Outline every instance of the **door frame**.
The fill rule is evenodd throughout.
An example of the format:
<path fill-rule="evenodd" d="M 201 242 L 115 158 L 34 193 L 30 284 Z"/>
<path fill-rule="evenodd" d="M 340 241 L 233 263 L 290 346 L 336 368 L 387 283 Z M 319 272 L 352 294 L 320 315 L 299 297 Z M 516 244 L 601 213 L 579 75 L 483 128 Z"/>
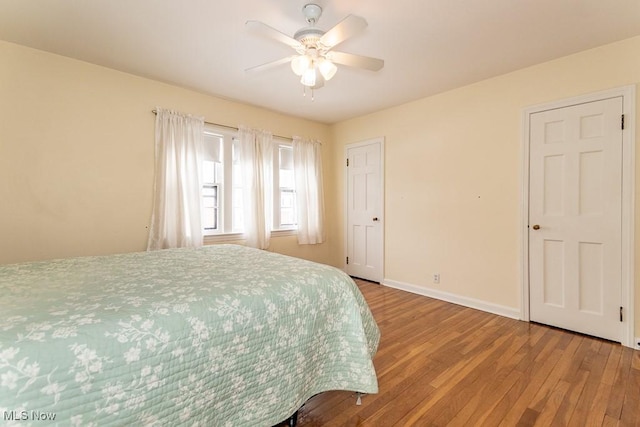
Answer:
<path fill-rule="evenodd" d="M 529 122 L 532 114 L 548 110 L 568 107 L 573 105 L 597 101 L 615 97 L 623 97 L 624 130 L 622 135 L 623 140 L 622 167 L 622 240 L 621 303 L 624 308 L 622 327 L 622 345 L 634 348 L 635 304 L 634 282 L 635 272 L 634 254 L 635 182 L 635 99 L 636 91 L 635 84 L 532 106 L 525 108 L 522 113 L 521 158 L 521 204 L 520 235 L 521 245 L 520 254 L 521 296 L 520 319 L 526 321 L 530 321 L 529 297 L 530 288 L 529 277 L 529 209 L 530 135 Z"/>
<path fill-rule="evenodd" d="M 380 157 L 380 161 L 379 200 L 378 204 L 380 224 L 380 246 L 378 249 L 378 253 L 381 264 L 380 271 L 379 284 L 384 281 L 384 273 L 385 261 L 384 257 L 385 235 L 385 203 L 384 199 L 385 193 L 385 183 L 384 179 L 385 175 L 385 161 L 384 157 L 385 151 L 385 137 L 377 137 L 354 143 L 346 144 L 344 148 L 343 158 L 344 188 L 344 245 L 343 270 L 347 271 L 346 261 L 346 257 L 348 253 L 348 234 L 349 230 L 348 199 L 348 169 L 346 163 L 349 149 L 379 143 Z"/>

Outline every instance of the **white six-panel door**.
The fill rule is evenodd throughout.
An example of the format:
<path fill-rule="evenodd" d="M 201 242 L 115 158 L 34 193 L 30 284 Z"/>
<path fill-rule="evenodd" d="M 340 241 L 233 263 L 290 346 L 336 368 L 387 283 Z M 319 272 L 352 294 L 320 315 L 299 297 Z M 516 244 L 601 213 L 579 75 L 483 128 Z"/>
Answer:
<path fill-rule="evenodd" d="M 383 207 L 382 202 L 382 142 L 377 140 L 347 147 L 347 193 L 346 208 L 347 219 L 346 242 L 347 250 L 346 271 L 349 275 L 377 282 L 382 280 L 383 245 L 382 222 Z"/>
<path fill-rule="evenodd" d="M 620 320 L 622 255 L 621 251 L 622 203 L 622 141 L 621 118 L 624 102 L 620 96 L 608 99 L 530 114 L 529 193 L 529 293 L 530 320 L 621 342 L 622 330 Z"/>

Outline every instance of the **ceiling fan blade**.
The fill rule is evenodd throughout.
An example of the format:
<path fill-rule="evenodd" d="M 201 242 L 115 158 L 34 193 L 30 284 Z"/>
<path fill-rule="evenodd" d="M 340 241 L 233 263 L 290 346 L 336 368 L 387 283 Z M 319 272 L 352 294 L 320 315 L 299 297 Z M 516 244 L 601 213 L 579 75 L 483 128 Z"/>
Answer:
<path fill-rule="evenodd" d="M 291 56 L 285 57 L 278 60 L 272 61 L 259 65 L 245 69 L 245 72 L 251 73 L 258 72 L 270 69 L 289 62 L 297 55 L 293 55 Z"/>
<path fill-rule="evenodd" d="M 295 49 L 303 48 L 302 44 L 293 38 L 267 25 L 262 22 L 258 21 L 248 20 L 245 25 L 248 29 L 253 32 L 260 35 L 274 39 L 291 47 Z"/>
<path fill-rule="evenodd" d="M 323 45 L 328 48 L 332 48 L 345 40 L 362 31 L 368 25 L 366 19 L 353 15 L 349 15 L 328 31 L 321 37 L 320 42 Z"/>
<path fill-rule="evenodd" d="M 327 59 L 335 63 L 351 67 L 364 69 L 372 71 L 378 71 L 384 67 L 384 60 L 374 58 L 341 52 L 331 51 L 327 55 Z"/>

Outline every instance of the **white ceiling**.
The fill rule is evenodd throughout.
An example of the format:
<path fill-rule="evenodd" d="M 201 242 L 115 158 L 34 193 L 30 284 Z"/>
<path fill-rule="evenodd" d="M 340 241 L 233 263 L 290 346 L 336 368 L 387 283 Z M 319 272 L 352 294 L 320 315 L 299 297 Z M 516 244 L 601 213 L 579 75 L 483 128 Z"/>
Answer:
<path fill-rule="evenodd" d="M 287 64 L 255 75 L 244 69 L 289 55 L 293 52 L 289 47 L 248 32 L 244 27 L 246 20 L 259 20 L 289 35 L 306 25 L 301 9 L 307 0 L 0 0 L 0 39 L 24 45 L 231 99 L 322 122 L 331 123 L 403 103 L 559 57 L 640 34 L 640 0 L 315 0 L 325 10 L 317 25 L 326 31 L 350 13 L 365 18 L 369 25 L 364 31 L 338 46 L 336 50 L 385 59 L 385 66 L 379 73 L 340 67 L 335 77 L 315 93 L 315 100 L 302 96 L 302 86 Z"/>

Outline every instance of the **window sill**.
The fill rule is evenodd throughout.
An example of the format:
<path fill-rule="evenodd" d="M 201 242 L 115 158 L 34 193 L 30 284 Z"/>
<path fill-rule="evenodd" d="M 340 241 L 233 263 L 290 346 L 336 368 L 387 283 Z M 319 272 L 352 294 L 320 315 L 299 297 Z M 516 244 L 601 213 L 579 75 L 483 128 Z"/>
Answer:
<path fill-rule="evenodd" d="M 245 238 L 243 233 L 229 233 L 226 234 L 207 235 L 203 237 L 203 243 L 206 244 L 224 243 L 229 242 L 233 242 L 246 239 Z"/>
<path fill-rule="evenodd" d="M 271 233 L 271 237 L 279 237 L 292 236 L 297 235 L 297 229 L 285 229 L 281 230 L 272 230 Z"/>
<path fill-rule="evenodd" d="M 225 234 L 205 235 L 203 238 L 203 244 L 214 244 L 219 243 L 234 242 L 246 239 L 243 233 L 229 233 Z M 280 237 L 293 236 L 297 235 L 297 229 L 286 229 L 284 230 L 272 230 L 271 237 Z"/>

